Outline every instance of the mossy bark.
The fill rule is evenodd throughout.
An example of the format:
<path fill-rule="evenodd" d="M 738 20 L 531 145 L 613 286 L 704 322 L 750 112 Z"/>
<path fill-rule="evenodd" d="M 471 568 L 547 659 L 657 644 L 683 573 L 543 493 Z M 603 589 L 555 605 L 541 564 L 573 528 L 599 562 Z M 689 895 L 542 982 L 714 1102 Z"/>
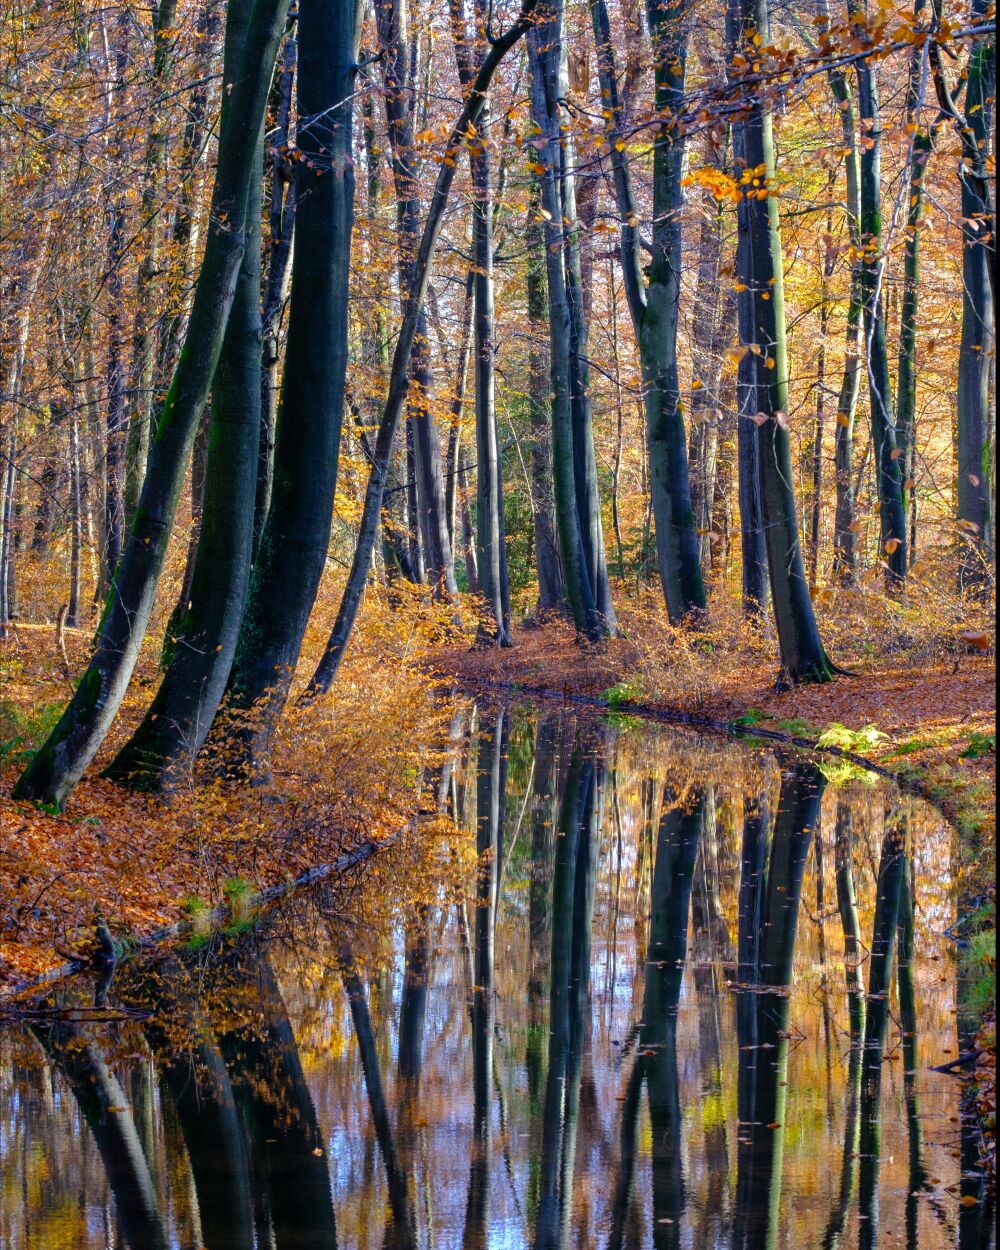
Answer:
<path fill-rule="evenodd" d="M 261 280 L 261 183 L 259 175 L 251 185 L 246 208 L 246 243 L 235 295 L 213 385 L 204 493 L 189 597 L 173 627 L 171 658 L 155 698 L 138 728 L 103 774 L 134 789 L 165 790 L 189 780 L 193 764 L 213 722 L 229 678 L 246 597 L 253 538 L 261 417 L 262 322 L 259 296 Z M 262 165 L 263 141 L 257 152 L 258 176 Z"/>

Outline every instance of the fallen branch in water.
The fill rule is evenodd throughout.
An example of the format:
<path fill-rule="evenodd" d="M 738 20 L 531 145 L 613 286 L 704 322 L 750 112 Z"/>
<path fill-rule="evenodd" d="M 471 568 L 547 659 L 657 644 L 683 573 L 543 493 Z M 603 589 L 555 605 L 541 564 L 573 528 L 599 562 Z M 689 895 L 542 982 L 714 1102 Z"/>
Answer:
<path fill-rule="evenodd" d="M 308 869 L 293 879 L 265 888 L 246 897 L 242 905 L 260 909 L 279 901 L 299 889 L 309 887 L 329 877 L 342 874 L 372 857 L 376 852 L 394 845 L 402 835 L 402 831 L 383 841 L 366 843 L 331 862 Z M 11 1014 L 10 1005 L 15 999 L 99 965 L 90 958 L 76 958 L 35 977 L 17 984 L 5 991 L 0 991 L 0 1012 Z M 195 927 L 195 920 L 186 919 L 161 927 L 136 941 L 134 945 L 118 953 L 118 962 L 129 959 L 140 953 L 191 933 Z M 221 904 L 199 918 L 198 925 L 219 926 L 231 917 L 229 905 Z"/>

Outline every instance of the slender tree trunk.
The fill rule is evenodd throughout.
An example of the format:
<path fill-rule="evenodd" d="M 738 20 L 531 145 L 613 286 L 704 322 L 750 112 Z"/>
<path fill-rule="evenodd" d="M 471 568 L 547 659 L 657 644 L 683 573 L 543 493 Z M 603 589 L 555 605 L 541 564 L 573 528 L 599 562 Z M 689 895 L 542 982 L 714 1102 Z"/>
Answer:
<path fill-rule="evenodd" d="M 112 124 L 113 146 L 109 146 L 108 156 L 117 172 L 118 183 L 111 195 L 107 210 L 108 246 L 105 277 L 107 336 L 105 433 L 105 583 L 111 585 L 122 554 L 126 523 L 124 499 L 127 428 L 127 385 L 123 317 L 124 306 L 122 269 L 126 259 L 126 228 L 127 202 L 125 170 L 129 164 L 125 136 L 125 99 L 131 18 L 126 5 L 119 10 L 115 39 L 114 65 L 106 43 L 106 55 L 109 78 L 107 113 Z M 102 18 L 102 32 L 107 40 Z"/>
<path fill-rule="evenodd" d="M 962 589 L 980 590 L 991 579 L 995 554 L 992 548 L 994 498 L 993 451 L 995 418 L 989 385 L 995 369 L 995 314 L 993 276 L 996 260 L 995 214 L 991 214 L 987 181 L 985 195 L 974 165 L 965 151 L 960 173 L 963 234 L 962 275 L 963 288 L 962 321 L 958 374 L 958 402 L 957 509 L 960 538 L 959 582 Z M 978 38 L 971 49 L 965 95 L 964 150 L 973 142 L 982 161 L 990 155 L 995 93 L 995 35 Z M 985 5 L 979 0 L 973 8 L 973 15 L 985 13 Z"/>
<path fill-rule="evenodd" d="M 475 294 L 474 339 L 476 395 L 477 497 L 477 553 L 481 590 L 489 604 L 494 624 L 493 643 L 500 646 L 511 646 L 509 581 L 505 535 L 503 468 L 496 411 L 494 359 L 497 349 L 493 275 L 493 226 L 494 208 L 491 195 L 492 169 L 488 145 L 489 111 L 487 104 L 479 118 L 479 141 L 469 149 L 473 186 L 473 254 L 475 270 Z M 486 20 L 481 3 L 476 7 L 480 20 Z"/>
<path fill-rule="evenodd" d="M 738 210 L 739 249 L 737 263 L 740 285 L 741 327 L 746 360 L 750 360 L 757 410 L 751 419 L 755 427 L 760 499 L 772 600 L 779 641 L 783 679 L 793 683 L 829 680 L 834 671 L 820 640 L 803 563 L 794 490 L 789 424 L 788 364 L 783 289 L 782 248 L 774 186 L 775 173 L 771 110 L 753 99 L 739 125 L 743 156 L 748 170 L 764 169 L 764 177 L 742 184 Z M 742 49 L 752 62 L 753 37 L 767 40 L 769 27 L 768 0 L 739 0 L 730 10 L 730 52 Z"/>
<path fill-rule="evenodd" d="M 576 467 L 581 433 L 578 428 L 579 404 L 574 412 L 575 391 L 580 382 L 574 371 L 574 345 L 573 316 L 567 274 L 564 220 L 572 219 L 562 196 L 568 182 L 563 176 L 563 163 L 560 101 L 565 98 L 565 80 L 562 0 L 550 0 L 541 11 L 528 40 L 532 82 L 532 117 L 540 132 L 534 161 L 540 171 L 540 213 L 544 219 L 549 316 L 552 447 L 554 500 L 566 594 L 577 631 L 593 640 L 606 634 L 608 627 L 603 620 L 586 546 L 585 531 L 589 532 L 589 518 L 581 515 L 578 481 L 586 475 L 586 464 Z"/>
<path fill-rule="evenodd" d="M 414 125 L 416 98 L 414 82 L 418 42 L 407 37 L 405 0 L 377 0 L 376 16 L 384 79 L 384 94 L 396 197 L 400 244 L 399 271 L 401 293 L 410 286 L 420 235 L 420 201 Z M 418 531 L 423 552 L 425 573 L 436 589 L 449 597 L 457 592 L 448 533 L 439 434 L 431 403 L 432 378 L 426 314 L 421 306 L 413 340 L 407 438 L 414 445 L 410 525 Z"/>
<path fill-rule="evenodd" d="M 495 70 L 502 59 L 529 29 L 536 0 L 524 0 L 518 19 L 491 44 L 490 50 L 468 93 L 467 100 L 452 130 L 434 188 L 404 302 L 404 314 L 391 365 L 388 392 L 375 443 L 373 463 L 368 482 L 355 553 L 341 605 L 325 651 L 307 690 L 310 696 L 328 689 L 337 671 L 352 630 L 366 582 L 378 529 L 395 436 L 408 389 L 409 360 L 426 292 L 432 256 L 438 240 L 460 150 L 471 124 L 476 124 Z"/>
<path fill-rule="evenodd" d="M 279 387 L 278 370 L 282 314 L 287 300 L 291 276 L 297 184 L 287 151 L 291 138 L 292 97 L 297 55 L 297 39 L 290 33 L 285 40 L 276 87 L 276 123 L 271 142 L 271 194 L 268 208 L 269 228 L 269 253 L 262 313 L 261 416 L 254 521 L 254 552 L 255 556 L 271 500 L 274 448 Z"/>
<path fill-rule="evenodd" d="M 860 278 L 870 410 L 877 467 L 877 486 L 881 523 L 881 542 L 890 586 L 897 585 L 905 577 L 908 565 L 906 517 L 903 498 L 902 449 L 898 447 L 886 335 L 884 292 L 886 256 L 883 250 L 881 203 L 881 127 L 875 62 L 870 58 L 857 61 L 858 104 L 861 133 L 860 174 L 860 214 L 861 248 Z M 867 0 L 848 0 L 848 10 L 858 38 L 867 39 Z"/>
<path fill-rule="evenodd" d="M 915 436 L 917 387 L 916 359 L 922 218 L 925 198 L 924 178 L 933 147 L 934 127 L 922 130 L 920 114 L 927 63 L 926 46 L 912 51 L 906 106 L 906 124 L 912 131 L 903 284 L 899 331 L 896 396 L 898 440 L 902 451 L 901 465 L 904 508 L 909 520 L 909 547 L 910 563 L 915 559 L 917 523 L 916 460 Z M 918 21 L 925 6 L 925 0 L 916 0 L 913 17 Z"/>
<path fill-rule="evenodd" d="M 737 472 L 741 535 L 742 602 L 744 616 L 751 620 L 761 618 L 767 608 L 769 594 L 768 555 L 761 486 L 760 441 L 757 437 L 756 417 L 762 406 L 757 390 L 757 373 L 754 354 L 748 348 L 757 341 L 752 291 L 748 288 L 737 296 L 737 320 L 740 348 L 736 388 Z M 749 229 L 742 227 L 738 210 L 736 265 L 738 274 L 749 270 L 753 260 Z M 738 123 L 733 128 L 734 166 L 741 171 L 752 166 L 747 149 L 747 127 Z M 734 47 L 739 37 L 741 17 L 739 0 L 727 5 L 727 45 Z M 739 76 L 730 65 L 728 79 L 734 90 L 739 89 Z"/>
<path fill-rule="evenodd" d="M 78 628 L 80 624 L 80 614 L 83 516 L 82 501 L 82 470 L 78 416 L 75 411 L 70 414 L 69 445 L 70 517 L 70 557 L 68 605 L 65 624 L 70 628 Z"/>
<path fill-rule="evenodd" d="M 679 387 L 677 355 L 682 253 L 682 177 L 685 141 L 681 127 L 664 119 L 657 127 L 653 148 L 653 205 L 652 250 L 648 286 L 644 286 L 638 259 L 638 215 L 622 138 L 623 103 L 619 96 L 614 46 L 605 0 L 592 0 L 591 7 L 616 199 L 621 219 L 621 252 L 627 298 L 638 341 L 643 378 L 649 458 L 649 479 L 660 577 L 669 617 L 675 624 L 691 614 L 700 615 L 707 607 L 688 469 L 687 443 Z M 666 7 L 653 0 L 647 4 L 647 15 L 654 51 L 657 114 L 666 119 L 684 110 L 689 16 L 688 0 Z"/>
<path fill-rule="evenodd" d="M 230 698 L 236 707 L 247 709 L 267 696 L 258 719 L 241 737 L 246 762 L 265 767 L 275 726 L 283 708 L 327 556 L 338 467 L 346 376 L 349 270 L 354 207 L 352 128 L 358 22 L 355 0 L 340 0 L 332 7 L 319 0 L 304 0 L 299 9 L 297 90 L 299 125 L 296 143 L 304 158 L 296 163 L 296 239 L 284 374 L 275 449 L 272 497 L 251 577 L 230 683 Z"/>
<path fill-rule="evenodd" d="M 553 508 L 552 490 L 553 472 L 550 421 L 548 338 L 548 306 L 546 286 L 546 263 L 543 234 L 540 223 L 536 182 L 529 212 L 527 235 L 526 302 L 531 343 L 529 359 L 529 415 L 532 434 L 531 469 L 535 559 L 539 586 L 539 611 L 545 613 L 564 609 L 566 601 Z"/>
<path fill-rule="evenodd" d="M 132 340 L 130 374 L 126 416 L 127 426 L 124 479 L 124 521 L 126 529 L 132 525 L 148 457 L 152 411 L 155 364 L 155 285 L 160 262 L 161 217 L 158 202 L 162 172 L 168 145 L 165 114 L 154 107 L 145 153 L 139 214 L 145 248 L 136 279 L 136 306 Z M 159 0 L 153 23 L 153 60 L 150 86 L 157 95 L 166 94 L 170 88 L 174 63 L 174 42 L 178 0 Z"/>
<path fill-rule="evenodd" d="M 129 542 L 110 593 L 91 662 L 62 718 L 16 784 L 16 796 L 63 804 L 99 748 L 121 704 L 146 631 L 193 440 L 215 369 L 243 253 L 243 215 L 250 183 L 257 171 L 254 158 L 277 46 L 285 19 L 286 0 L 258 0 L 252 15 L 239 75 L 232 87 L 229 125 L 221 131 L 212 213 L 213 228 L 209 234 L 184 347 L 166 397 Z"/>

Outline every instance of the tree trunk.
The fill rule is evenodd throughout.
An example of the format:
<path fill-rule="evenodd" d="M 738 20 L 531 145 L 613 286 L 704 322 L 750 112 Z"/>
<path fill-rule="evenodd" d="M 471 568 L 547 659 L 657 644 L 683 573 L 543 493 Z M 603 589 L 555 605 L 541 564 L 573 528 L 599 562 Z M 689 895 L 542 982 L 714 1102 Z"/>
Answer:
<path fill-rule="evenodd" d="M 376 16 L 384 79 L 384 95 L 392 160 L 400 244 L 399 273 L 401 293 L 409 287 L 420 236 L 420 201 L 414 125 L 416 97 L 414 83 L 418 41 L 408 39 L 404 0 L 377 0 Z M 412 492 L 410 496 L 410 525 L 416 530 L 423 553 L 424 572 L 436 590 L 452 597 L 457 591 L 449 539 L 438 430 L 431 403 L 432 378 L 426 314 L 421 307 L 413 343 L 407 437 L 413 448 Z"/>
<path fill-rule="evenodd" d="M 117 24 L 113 65 L 102 16 L 102 26 L 109 79 L 107 113 L 114 137 L 107 154 L 116 170 L 118 184 L 110 196 L 107 213 L 108 233 L 107 258 L 105 275 L 107 338 L 105 434 L 105 584 L 111 585 L 122 554 L 126 522 L 124 500 L 126 443 L 127 437 L 127 386 L 123 318 L 122 270 L 127 254 L 126 224 L 127 206 L 126 170 L 129 156 L 124 135 L 127 112 L 125 98 L 129 60 L 129 40 L 131 17 L 126 6 L 121 7 Z"/>
<path fill-rule="evenodd" d="M 331 8 L 321 0 L 304 0 L 299 10 L 297 99 L 300 122 L 296 142 L 305 159 L 296 162 L 296 239 L 285 363 L 275 449 L 272 497 L 252 572 L 229 692 L 234 706 L 248 709 L 267 695 L 257 722 L 240 735 L 246 762 L 265 767 L 275 726 L 285 701 L 327 557 L 338 466 L 347 361 L 348 292 L 354 192 L 352 125 L 358 22 L 354 0 L 341 0 Z"/>
<path fill-rule="evenodd" d="M 163 408 L 129 542 L 110 593 L 91 662 L 62 718 L 17 782 L 16 797 L 57 803 L 60 807 L 97 752 L 122 702 L 146 631 L 193 440 L 215 369 L 243 253 L 243 217 L 250 181 L 257 174 L 254 158 L 277 46 L 285 19 L 286 0 L 258 0 L 252 15 L 239 75 L 230 94 L 229 125 L 220 132 L 218 161 L 212 205 L 212 221 L 183 350 Z"/>
<path fill-rule="evenodd" d="M 65 624 L 70 628 L 78 628 L 80 624 L 80 611 L 83 521 L 82 496 L 82 469 L 78 417 L 75 411 L 70 414 L 69 449 L 70 511 L 71 534 L 68 607 Z"/>
<path fill-rule="evenodd" d="M 491 642 L 500 646 L 511 646 L 509 582 L 506 551 L 502 459 L 496 413 L 494 364 L 497 347 L 494 303 L 492 165 L 489 147 L 490 115 L 488 101 L 480 114 L 477 137 L 470 143 L 469 154 L 473 198 L 472 209 L 474 317 L 475 401 L 477 464 L 477 559 L 480 587 L 493 619 Z M 465 90 L 482 62 L 482 53 L 469 41 L 463 0 L 451 0 L 452 31 L 459 76 Z M 479 26 L 490 20 L 482 0 L 476 0 L 476 16 Z"/>
<path fill-rule="evenodd" d="M 269 255 L 262 314 L 261 417 L 254 520 L 254 556 L 257 551 L 270 503 L 273 477 L 273 461 L 279 386 L 278 372 L 281 321 L 290 285 L 296 202 L 296 179 L 287 152 L 291 137 L 290 119 L 297 54 L 297 40 L 290 32 L 285 41 L 276 88 L 276 122 L 271 142 L 271 191 L 269 207 Z"/>
<path fill-rule="evenodd" d="M 126 416 L 127 428 L 124 480 L 124 515 L 126 528 L 131 526 L 142 485 L 149 449 L 155 365 L 155 284 L 160 262 L 161 219 L 159 205 L 161 176 L 168 145 L 165 115 L 154 108 L 145 152 L 140 207 L 140 228 L 144 234 L 145 252 L 140 263 L 136 281 L 136 309 L 133 329 L 130 374 Z M 173 69 L 177 0 L 159 0 L 153 23 L 153 56 L 150 86 L 157 96 L 169 93 Z"/>
<path fill-rule="evenodd" d="M 426 292 L 432 256 L 438 240 L 460 150 L 466 138 L 470 122 L 474 127 L 485 101 L 485 95 L 499 62 L 531 26 L 535 0 L 524 0 L 518 19 L 493 44 L 468 94 L 467 100 L 452 130 L 438 174 L 404 300 L 404 314 L 391 365 L 388 392 L 374 447 L 374 459 L 368 482 L 354 558 L 338 614 L 325 651 L 307 690 L 310 696 L 328 689 L 337 671 L 352 630 L 366 582 L 377 535 L 394 441 L 408 389 L 409 362 Z"/>
<path fill-rule="evenodd" d="M 263 143 L 261 139 L 256 160 L 257 173 L 247 197 L 244 255 L 213 384 L 207 460 L 197 545 L 189 589 L 179 618 L 172 621 L 172 656 L 154 700 L 138 728 L 103 774 L 132 788 L 147 790 L 170 789 L 190 780 L 195 758 L 206 738 L 226 688 L 240 627 L 250 571 L 261 417 L 261 176 Z M 238 46 L 230 53 L 233 63 L 241 52 Z"/>
<path fill-rule="evenodd" d="M 925 197 L 924 180 L 927 163 L 932 153 L 934 127 L 924 131 L 920 126 L 920 114 L 927 63 L 926 47 L 912 51 L 907 95 L 906 116 L 907 127 L 912 128 L 903 284 L 899 331 L 896 396 L 898 440 L 903 453 L 901 459 L 903 502 L 909 521 L 909 555 L 911 564 L 915 558 L 917 513 L 915 430 L 917 392 L 916 355 L 920 267 L 921 229 Z M 913 15 L 918 19 L 924 7 L 924 0 L 917 0 Z"/>
<path fill-rule="evenodd" d="M 755 428 L 762 524 L 764 528 L 770 586 L 780 647 L 783 678 L 792 683 L 829 680 L 834 670 L 821 643 L 806 578 L 800 543 L 788 421 L 788 369 L 783 291 L 782 251 L 776 194 L 771 109 L 754 99 L 740 123 L 742 154 L 749 176 L 742 184 L 738 210 L 739 249 L 738 254 L 742 332 L 751 336 L 742 340 L 749 363 L 757 407 L 752 419 Z M 768 0 L 739 0 L 730 9 L 730 50 L 752 54 L 754 36 L 767 40 L 769 27 Z M 753 179 L 752 171 L 762 167 L 765 177 Z"/>
<path fill-rule="evenodd" d="M 565 98 L 564 23 L 562 0 L 552 0 L 542 11 L 528 39 L 532 81 L 532 117 L 540 132 L 534 159 L 540 172 L 540 212 L 544 219 L 549 313 L 552 444 L 554 499 L 566 594 L 577 631 L 595 641 L 606 634 L 612 625 L 603 618 L 588 552 L 588 539 L 594 539 L 589 516 L 581 512 L 580 503 L 587 471 L 586 462 L 578 465 L 585 433 L 579 426 L 583 415 L 577 393 L 581 381 L 575 369 L 576 349 L 582 346 L 575 330 L 563 222 L 572 220 L 571 206 L 565 203 L 564 192 L 571 184 L 573 170 L 564 178 L 564 165 L 561 100 Z"/>
<path fill-rule="evenodd" d="M 877 465 L 877 491 L 880 507 L 882 552 L 885 556 L 889 586 L 896 585 L 905 577 L 908 565 L 906 519 L 903 496 L 901 464 L 902 451 L 897 442 L 887 346 L 883 291 L 886 257 L 883 251 L 881 204 L 881 131 L 875 62 L 870 58 L 856 61 L 859 117 L 862 137 L 860 159 L 860 228 L 861 234 L 860 291 L 862 300 L 870 410 Z M 848 10 L 858 38 L 867 39 L 866 0 L 848 0 Z"/>
<path fill-rule="evenodd" d="M 962 272 L 963 287 L 962 322 L 958 372 L 958 440 L 957 509 L 960 538 L 959 578 L 962 589 L 980 589 L 990 581 L 995 553 L 992 549 L 994 490 L 992 466 L 993 425 L 995 420 L 990 392 L 990 381 L 995 364 L 995 312 L 992 273 L 995 266 L 996 242 L 987 200 L 966 154 L 960 172 L 963 237 Z M 965 147 L 972 138 L 982 159 L 989 155 L 995 87 L 995 36 L 979 37 L 971 49 L 965 97 Z M 980 0 L 972 12 L 981 14 L 985 7 Z"/>
<path fill-rule="evenodd" d="M 527 312 L 531 342 L 529 361 L 529 417 L 532 434 L 531 469 L 535 559 L 539 586 L 538 610 L 542 613 L 563 610 L 566 602 L 553 509 L 552 491 L 553 469 L 550 425 L 549 366 L 546 349 L 548 314 L 544 241 L 540 224 L 536 183 L 529 211 L 527 233 L 526 290 Z"/>
<path fill-rule="evenodd" d="M 648 286 L 644 288 L 639 264 L 637 244 L 639 221 L 621 134 L 622 112 L 610 23 L 604 0 L 592 0 L 592 13 L 617 204 L 621 220 L 621 250 L 626 292 L 639 347 L 645 397 L 650 486 L 660 577 L 668 613 L 673 624 L 704 611 L 707 603 L 702 575 L 688 467 L 687 446 L 679 386 L 677 355 L 682 254 L 683 167 L 685 144 L 682 128 L 665 120 L 657 127 L 653 148 L 653 204 L 652 249 Z M 686 60 L 689 28 L 687 0 L 668 9 L 652 0 L 646 10 L 654 51 L 657 115 L 670 117 L 684 110 Z"/>

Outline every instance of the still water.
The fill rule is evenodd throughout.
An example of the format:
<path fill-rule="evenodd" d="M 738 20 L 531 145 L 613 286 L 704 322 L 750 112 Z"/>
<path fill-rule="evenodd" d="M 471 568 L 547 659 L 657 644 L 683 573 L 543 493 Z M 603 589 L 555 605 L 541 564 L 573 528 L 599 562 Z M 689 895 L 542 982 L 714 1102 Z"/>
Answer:
<path fill-rule="evenodd" d="M 961 1114 L 962 1083 L 933 1069 L 965 1048 L 956 952 L 963 901 L 951 883 L 956 837 L 930 808 L 851 770 L 635 723 L 601 723 L 563 711 L 467 705 L 454 718 L 453 749 L 428 771 L 420 816 L 406 836 L 347 880 L 294 901 L 232 934 L 197 937 L 185 947 L 121 966 L 109 985 L 78 981 L 55 990 L 29 1022 L 0 1027 L 0 1245 L 5 1250 L 250 1250 L 572 1247 L 628 1248 L 981 1247 L 992 1245 L 974 1127 Z"/>

